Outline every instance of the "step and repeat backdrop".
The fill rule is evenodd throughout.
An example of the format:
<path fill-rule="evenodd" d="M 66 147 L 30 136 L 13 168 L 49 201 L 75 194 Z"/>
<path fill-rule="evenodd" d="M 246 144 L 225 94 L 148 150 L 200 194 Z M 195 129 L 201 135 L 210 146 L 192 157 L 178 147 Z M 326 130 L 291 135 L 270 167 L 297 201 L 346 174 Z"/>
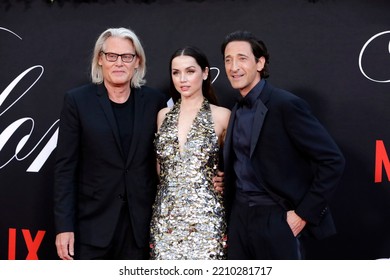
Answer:
<path fill-rule="evenodd" d="M 322 241 L 309 241 L 308 259 L 374 259 L 390 257 L 390 32 L 390 1 L 347 0 L 343 1 L 319 0 L 254 0 L 176 1 L 172 0 L 126 1 L 71 1 L 50 0 L 20 1 L 0 1 L 0 259 L 57 259 L 54 242 L 53 211 L 53 177 L 59 116 L 64 93 L 69 89 L 89 82 L 90 59 L 95 41 L 102 31 L 110 27 L 128 27 L 139 35 L 145 48 L 147 59 L 147 85 L 166 91 L 169 84 L 168 61 L 174 50 L 185 45 L 196 45 L 207 54 L 213 67 L 211 71 L 221 105 L 231 109 L 239 93 L 231 89 L 225 74 L 220 47 L 222 40 L 227 33 L 240 29 L 250 30 L 264 40 L 270 51 L 270 82 L 291 91 L 307 100 L 315 113 L 337 142 L 346 157 L 346 168 L 344 176 L 331 202 L 331 207 L 338 229 L 338 235 Z"/>

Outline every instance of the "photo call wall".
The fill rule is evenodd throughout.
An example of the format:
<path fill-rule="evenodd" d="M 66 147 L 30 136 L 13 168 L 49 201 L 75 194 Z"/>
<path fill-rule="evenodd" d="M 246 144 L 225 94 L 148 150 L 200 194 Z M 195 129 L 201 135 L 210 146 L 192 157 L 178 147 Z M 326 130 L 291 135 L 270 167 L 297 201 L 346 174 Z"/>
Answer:
<path fill-rule="evenodd" d="M 170 76 L 168 65 L 170 57 L 174 50 L 185 45 L 195 45 L 206 53 L 212 66 L 211 72 L 215 88 L 221 105 L 230 109 L 239 96 L 239 92 L 232 89 L 226 77 L 220 46 L 226 34 L 239 29 L 250 30 L 265 42 L 270 53 L 270 82 L 276 86 L 284 88 L 305 99 L 340 147 L 346 159 L 345 173 L 330 203 L 338 231 L 337 235 L 323 241 L 310 241 L 306 258 L 325 260 L 390 258 L 390 1 L 370 0 L 224 0 L 204 1 L 200 0 L 98 1 L 64 1 L 58 0 L 0 1 L 0 259 L 58 259 L 54 243 L 53 196 L 54 169 L 60 110 L 65 92 L 70 89 L 89 82 L 90 60 L 95 41 L 100 33 L 110 27 L 126 27 L 132 29 L 141 39 L 147 58 L 147 85 L 167 92 Z"/>

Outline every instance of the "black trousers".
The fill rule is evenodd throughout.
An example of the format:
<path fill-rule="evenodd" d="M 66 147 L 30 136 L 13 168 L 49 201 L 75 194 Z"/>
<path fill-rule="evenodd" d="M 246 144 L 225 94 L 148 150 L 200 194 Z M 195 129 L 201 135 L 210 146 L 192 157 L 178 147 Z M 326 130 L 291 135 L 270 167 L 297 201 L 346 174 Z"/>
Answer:
<path fill-rule="evenodd" d="M 228 259 L 233 260 L 291 260 L 302 259 L 302 255 L 300 243 L 298 238 L 294 236 L 286 220 L 286 212 L 280 205 L 255 205 L 249 206 L 249 204 L 242 201 L 235 200 L 229 220 L 228 235 Z"/>
<path fill-rule="evenodd" d="M 88 244 L 77 244 L 75 250 L 75 259 L 86 260 L 144 260 L 149 259 L 149 248 L 147 244 L 142 248 L 138 247 L 135 240 L 126 202 L 124 202 L 120 215 L 113 239 L 108 247 L 103 248 L 92 246 Z"/>

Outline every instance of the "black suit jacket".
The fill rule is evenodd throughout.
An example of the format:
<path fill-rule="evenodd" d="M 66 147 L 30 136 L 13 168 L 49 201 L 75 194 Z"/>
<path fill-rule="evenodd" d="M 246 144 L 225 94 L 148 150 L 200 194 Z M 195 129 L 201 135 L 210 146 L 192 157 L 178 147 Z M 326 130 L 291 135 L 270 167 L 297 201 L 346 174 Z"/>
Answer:
<path fill-rule="evenodd" d="M 258 179 L 273 198 L 286 210 L 295 210 L 297 214 L 308 222 L 307 228 L 316 238 L 320 239 L 331 235 L 336 232 L 332 217 L 328 207 L 328 201 L 338 184 L 344 170 L 345 160 L 337 145 L 322 125 L 312 114 L 306 102 L 298 97 L 284 90 L 275 88 L 267 82 L 260 96 L 261 101 L 257 105 L 252 131 L 250 158 Z M 229 211 L 234 196 L 235 186 L 235 176 L 233 168 L 234 154 L 232 144 L 232 127 L 235 120 L 237 105 L 233 107 L 225 141 L 224 151 L 226 207 Z"/>
<path fill-rule="evenodd" d="M 70 91 L 66 93 L 60 120 L 60 127 L 57 148 L 57 158 L 55 170 L 55 220 L 56 232 L 75 232 L 77 238 L 83 243 L 101 247 L 107 246 L 112 238 L 123 202 L 127 198 L 129 211 L 136 241 L 139 246 L 147 246 L 149 239 L 149 226 L 152 208 L 155 196 L 157 180 L 155 157 L 153 145 L 154 134 L 156 130 L 156 117 L 159 110 L 166 106 L 166 97 L 161 93 L 148 87 L 132 88 L 131 94 L 134 94 L 135 110 L 133 137 L 129 153 L 126 157 L 122 151 L 118 129 L 109 99 L 104 85 L 95 85 L 91 84 Z"/>

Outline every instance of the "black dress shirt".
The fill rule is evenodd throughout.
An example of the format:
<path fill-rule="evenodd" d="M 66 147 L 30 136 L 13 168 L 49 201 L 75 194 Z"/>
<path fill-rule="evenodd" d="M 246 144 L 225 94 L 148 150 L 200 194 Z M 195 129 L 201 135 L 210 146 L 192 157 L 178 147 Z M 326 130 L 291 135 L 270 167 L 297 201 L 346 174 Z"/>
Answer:
<path fill-rule="evenodd" d="M 267 205 L 275 203 L 263 187 L 257 178 L 250 160 L 250 145 L 252 133 L 252 129 L 256 108 L 257 102 L 260 102 L 260 95 L 265 83 L 265 80 L 261 80 L 248 94 L 239 101 L 233 129 L 233 144 L 235 156 L 234 169 L 236 176 L 236 183 L 238 196 L 253 204 L 263 204 Z"/>

